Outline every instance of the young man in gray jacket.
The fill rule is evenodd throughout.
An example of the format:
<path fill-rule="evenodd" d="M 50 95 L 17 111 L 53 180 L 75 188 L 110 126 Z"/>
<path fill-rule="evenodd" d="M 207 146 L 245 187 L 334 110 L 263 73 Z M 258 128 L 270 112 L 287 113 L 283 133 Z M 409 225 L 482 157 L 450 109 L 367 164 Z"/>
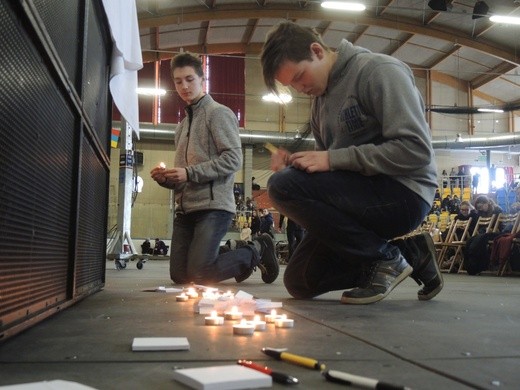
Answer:
<path fill-rule="evenodd" d="M 341 301 L 348 304 L 365 304 L 382 300 L 398 284 L 411 274 L 422 287 L 418 294 L 419 300 L 430 300 L 442 289 L 443 281 L 436 263 L 434 247 L 430 237 L 422 235 L 412 239 L 416 253 L 406 260 L 399 248 L 389 240 L 410 232 L 418 226 L 430 210 L 437 184 L 434 156 L 429 129 L 424 117 L 424 104 L 415 84 L 412 72 L 405 64 L 389 56 L 372 53 L 343 39 L 336 52 L 328 48 L 314 29 L 299 26 L 289 21 L 276 26 L 268 35 L 261 57 L 264 79 L 268 88 L 277 92 L 275 81 L 314 97 L 310 122 L 316 143 L 315 150 L 292 153 L 282 149 L 272 154 L 273 174 L 268 183 L 269 196 L 279 211 L 303 227 L 307 233 L 295 251 L 284 274 L 284 282 L 289 292 L 296 298 L 310 298 L 330 291 L 344 289 Z"/>
<path fill-rule="evenodd" d="M 269 235 L 259 236 L 252 242 L 233 243 L 233 248 L 220 248 L 220 243 L 230 226 L 236 210 L 233 191 L 234 175 L 242 167 L 242 152 L 236 116 L 229 108 L 214 101 L 203 89 L 204 77 L 202 63 L 199 58 L 189 53 L 181 53 L 171 60 L 171 71 L 177 93 L 187 103 L 185 119 L 178 126 L 175 136 L 176 154 L 173 168 L 158 166 L 151 171 L 152 178 L 162 186 L 174 190 L 176 205 L 170 259 L 170 275 L 173 282 L 181 284 L 193 282 L 202 284 L 218 282 L 233 277 L 239 282 L 247 278 L 256 266 L 261 269 L 263 282 L 272 283 L 278 276 L 279 266 L 273 241 Z"/>

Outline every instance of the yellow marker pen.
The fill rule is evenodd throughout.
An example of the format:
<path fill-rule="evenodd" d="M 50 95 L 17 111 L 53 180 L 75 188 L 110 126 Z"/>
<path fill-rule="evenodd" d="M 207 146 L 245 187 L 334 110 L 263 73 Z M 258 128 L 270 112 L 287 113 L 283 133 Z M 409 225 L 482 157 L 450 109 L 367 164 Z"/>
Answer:
<path fill-rule="evenodd" d="M 269 348 L 262 348 L 262 352 L 267 355 L 276 359 L 289 362 L 295 364 L 305 367 L 313 369 L 321 370 L 321 371 L 325 370 L 326 366 L 318 361 L 314 359 L 293 354 L 288 352 L 284 352 Z"/>

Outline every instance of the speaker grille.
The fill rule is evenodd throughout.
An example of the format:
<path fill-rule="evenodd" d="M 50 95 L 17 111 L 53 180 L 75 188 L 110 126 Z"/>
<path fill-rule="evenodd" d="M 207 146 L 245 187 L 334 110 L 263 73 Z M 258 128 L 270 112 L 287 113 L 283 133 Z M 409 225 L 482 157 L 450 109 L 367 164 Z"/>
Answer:
<path fill-rule="evenodd" d="M 0 339 L 7 338 L 84 296 L 100 289 L 104 282 L 107 195 L 108 191 L 109 97 L 107 92 L 108 68 L 106 63 L 98 66 L 99 76 L 90 75 L 89 95 L 100 94 L 101 103 L 94 110 L 91 106 L 89 117 L 79 108 L 82 104 L 80 95 L 69 93 L 71 84 L 83 85 L 82 72 L 85 62 L 80 55 L 83 42 L 79 1 L 36 1 L 32 3 L 16 2 L 0 2 L 0 111 Z M 97 40 L 98 54 L 107 52 L 101 21 L 97 22 L 98 31 L 88 36 Z M 87 0 L 85 8 L 91 9 L 90 17 L 101 20 L 98 7 L 90 7 Z M 70 35 L 59 36 L 58 29 L 65 25 Z M 93 131 L 93 122 L 100 128 Z M 109 58 L 105 53 L 101 61 Z"/>

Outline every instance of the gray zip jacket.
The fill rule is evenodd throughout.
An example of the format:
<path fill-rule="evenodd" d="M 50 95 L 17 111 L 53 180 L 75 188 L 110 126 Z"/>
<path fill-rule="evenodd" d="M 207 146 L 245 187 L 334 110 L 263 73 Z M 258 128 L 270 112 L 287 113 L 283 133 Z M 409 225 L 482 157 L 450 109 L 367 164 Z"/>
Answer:
<path fill-rule="evenodd" d="M 233 191 L 234 175 L 242 166 L 242 151 L 237 118 L 231 109 L 214 101 L 210 95 L 205 95 L 196 103 L 186 107 L 186 116 L 177 128 L 175 135 L 176 154 L 174 163 L 175 167 L 186 167 L 188 182 L 167 187 L 174 190 L 175 198 L 177 204 L 176 212 L 186 214 L 197 211 L 206 210 L 224 210 L 235 214 L 236 208 Z"/>
<path fill-rule="evenodd" d="M 316 142 L 316 150 L 328 150 L 331 169 L 354 171 L 368 176 L 381 174 L 390 176 L 417 194 L 429 204 L 432 204 L 437 184 L 436 166 L 429 128 L 425 118 L 425 112 L 423 100 L 415 85 L 414 76 L 408 66 L 396 59 L 386 55 L 373 53 L 363 48 L 355 46 L 343 39 L 338 49 L 338 57 L 330 73 L 326 93 L 314 99 L 312 110 L 311 124 Z"/>

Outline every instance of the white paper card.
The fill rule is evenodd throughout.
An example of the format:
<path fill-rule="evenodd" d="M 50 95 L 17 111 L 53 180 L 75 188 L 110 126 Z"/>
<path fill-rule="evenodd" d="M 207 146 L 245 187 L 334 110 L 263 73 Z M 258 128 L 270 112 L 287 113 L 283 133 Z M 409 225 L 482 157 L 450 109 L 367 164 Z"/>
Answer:
<path fill-rule="evenodd" d="M 91 387 L 75 382 L 63 380 L 52 380 L 50 381 L 33 382 L 29 383 L 19 384 L 3 386 L 0 386 L 0 389 L 5 390 L 95 390 L 95 388 Z"/>
<path fill-rule="evenodd" d="M 268 388 L 272 387 L 272 377 L 261 372 L 239 365 L 229 365 L 225 366 L 217 366 L 197 368 L 179 369 L 174 372 L 174 379 L 196 390 L 230 390 L 260 388 Z"/>
<path fill-rule="evenodd" d="M 159 351 L 182 350 L 189 350 L 190 346 L 187 337 L 137 337 L 133 339 L 132 348 L 133 351 Z"/>

